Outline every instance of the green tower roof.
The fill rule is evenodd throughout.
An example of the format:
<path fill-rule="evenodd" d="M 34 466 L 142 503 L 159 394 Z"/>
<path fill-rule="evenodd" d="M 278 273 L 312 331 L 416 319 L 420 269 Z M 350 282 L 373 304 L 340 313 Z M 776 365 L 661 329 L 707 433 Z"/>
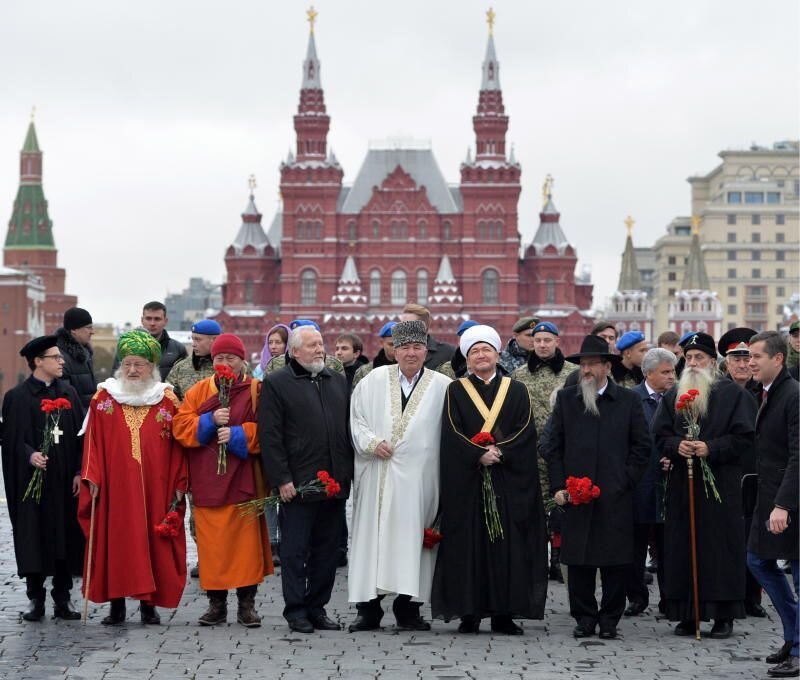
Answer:
<path fill-rule="evenodd" d="M 29 125 L 25 140 L 22 151 L 25 152 L 40 152 L 34 123 L 32 120 Z"/>

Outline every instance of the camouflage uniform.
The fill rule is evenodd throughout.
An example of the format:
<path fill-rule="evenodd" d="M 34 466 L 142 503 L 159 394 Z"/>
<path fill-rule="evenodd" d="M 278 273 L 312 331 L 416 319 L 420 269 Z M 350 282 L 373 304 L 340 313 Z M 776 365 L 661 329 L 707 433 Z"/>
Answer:
<path fill-rule="evenodd" d="M 180 360 L 174 364 L 165 381 L 172 385 L 175 393 L 179 400 L 183 400 L 187 391 L 198 382 L 214 374 L 214 370 L 213 361 L 210 356 L 206 356 L 196 357 L 193 353 L 192 355 Z"/>
<path fill-rule="evenodd" d="M 286 365 L 286 354 L 281 354 L 274 357 L 269 361 L 264 369 L 264 374 L 265 376 L 275 372 L 285 367 Z M 343 364 L 333 356 L 327 354 L 325 357 L 325 366 L 330 369 L 339 373 L 344 376 L 345 372 Z M 356 376 L 359 375 L 357 371 Z"/>
<path fill-rule="evenodd" d="M 511 339 L 505 349 L 500 354 L 499 363 L 510 375 L 518 368 L 527 364 L 530 353 L 519 346 L 515 339 Z"/>
<path fill-rule="evenodd" d="M 554 390 L 562 388 L 568 375 L 577 370 L 578 366 L 565 361 L 560 349 L 556 349 L 556 354 L 549 362 L 544 363 L 532 352 L 529 364 L 522 365 L 513 372 L 511 377 L 525 384 L 529 392 L 537 434 L 540 436 L 552 411 L 550 396 Z M 541 455 L 538 459 L 540 481 L 543 501 L 550 499 L 549 488 L 549 481 L 547 465 Z M 535 364 L 532 372 L 528 366 Z"/>
<path fill-rule="evenodd" d="M 440 373 L 447 376 L 452 380 L 456 380 L 456 375 L 451 362 L 447 361 L 436 368 L 435 370 Z"/>

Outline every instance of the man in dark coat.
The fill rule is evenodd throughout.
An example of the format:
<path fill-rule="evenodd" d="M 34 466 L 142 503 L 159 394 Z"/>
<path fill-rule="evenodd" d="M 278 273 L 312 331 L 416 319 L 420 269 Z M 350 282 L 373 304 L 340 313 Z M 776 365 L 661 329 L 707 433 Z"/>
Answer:
<path fill-rule="evenodd" d="M 646 339 L 644 334 L 639 331 L 628 331 L 621 336 L 616 343 L 616 347 L 620 354 L 621 360 L 612 367 L 612 376 L 616 383 L 631 389 L 643 381 L 643 373 L 641 367 L 642 360 L 650 345 Z"/>
<path fill-rule="evenodd" d="M 56 331 L 58 341 L 57 346 L 64 358 L 62 379 L 71 384 L 78 394 L 83 410 L 88 409 L 89 403 L 97 388 L 97 384 L 93 371 L 93 350 L 90 343 L 94 333 L 92 317 L 87 310 L 73 306 L 64 313 L 63 326 Z"/>
<path fill-rule="evenodd" d="M 551 429 L 543 453 L 549 467 L 551 494 L 560 507 L 567 504 L 566 483 L 568 477 L 589 477 L 600 489 L 600 496 L 589 504 L 566 506 L 562 521 L 561 562 L 568 565 L 568 583 L 570 612 L 578 624 L 572 633 L 578 638 L 592 636 L 599 622 L 601 638 L 612 639 L 618 634 L 616 628 L 625 608 L 625 580 L 629 566 L 633 561 L 633 489 L 647 466 L 651 444 L 647 425 L 639 397 L 630 390 L 616 385 L 609 377 L 612 365 L 618 358 L 610 352 L 607 342 L 599 336 L 589 335 L 583 341 L 580 353 L 566 357 L 568 362 L 580 364 L 581 381 L 579 385 L 558 391 L 550 425 Z M 596 572 L 600 569 L 603 594 L 599 612 L 595 594 Z"/>
<path fill-rule="evenodd" d="M 263 465 L 271 486 L 278 489 L 282 502 L 279 517 L 281 536 L 282 587 L 285 604 L 283 614 L 294 632 L 312 633 L 315 629 L 338 630 L 340 625 L 328 618 L 325 609 L 331 595 L 337 568 L 343 509 L 353 475 L 353 449 L 349 434 L 349 394 L 345 377 L 325 367 L 325 352 L 321 333 L 312 326 L 297 326 L 288 337 L 292 357 L 287 366 L 265 377 L 259 403 L 258 422 Z M 319 494 L 298 497 L 296 487 L 315 479 L 318 471 L 328 471 L 341 486 L 341 492 L 332 499 Z"/>
<path fill-rule="evenodd" d="M 153 336 L 158 342 L 161 348 L 161 358 L 159 366 L 161 380 L 165 381 L 173 366 L 188 355 L 186 347 L 180 342 L 170 337 L 166 329 L 168 323 L 167 308 L 162 302 L 152 301 L 144 304 L 141 320 L 141 327 Z M 112 367 L 114 372 L 119 368 L 119 358 L 116 357 Z"/>
<path fill-rule="evenodd" d="M 400 316 L 400 321 L 410 321 L 419 320 L 423 322 L 428 330 L 427 343 L 427 353 L 425 363 L 425 367 L 432 370 L 436 370 L 440 366 L 452 358 L 456 348 L 452 345 L 435 339 L 430 333 L 432 318 L 429 310 L 425 307 L 419 304 L 409 303 L 404 307 Z"/>
<path fill-rule="evenodd" d="M 693 460 L 700 620 L 715 619 L 710 637 L 722 639 L 732 635 L 733 619 L 744 617 L 745 553 L 741 497 L 742 459 L 753 446 L 755 405 L 751 397 L 736 384 L 721 377 L 716 366 L 717 349 L 713 338 L 706 333 L 694 332 L 683 337 L 685 365 L 678 385 L 664 397 L 657 412 L 653 431 L 660 454 L 670 459 L 672 466 L 667 482 L 665 520 L 665 563 L 666 615 L 670 620 L 679 622 L 675 629 L 675 635 L 691 635 L 695 634 L 692 575 L 689 535 L 688 459 Z M 699 433 L 690 437 L 687 409 L 677 409 L 678 395 L 687 394 L 689 389 L 698 391 L 691 408 L 699 414 Z M 715 480 L 704 480 L 704 461 Z"/>
<path fill-rule="evenodd" d="M 756 423 L 756 447 L 758 471 L 758 497 L 748 544 L 747 562 L 750 569 L 767 592 L 781 619 L 785 643 L 779 651 L 767 657 L 767 662 L 780 664 L 767 672 L 772 677 L 798 677 L 798 603 L 795 595 L 800 594 L 798 534 L 798 442 L 800 438 L 799 412 L 800 406 L 800 389 L 784 366 L 785 342 L 778 332 L 768 331 L 753 336 L 750 345 L 750 366 L 756 379 L 763 385 L 763 395 Z M 792 592 L 782 571 L 777 565 L 776 559 L 790 560 L 794 588 Z"/>
<path fill-rule="evenodd" d="M 653 441 L 648 467 L 636 487 L 634 497 L 634 560 L 628 575 L 626 592 L 629 603 L 624 616 L 639 616 L 649 605 L 649 592 L 645 579 L 645 570 L 648 547 L 652 538 L 655 551 L 660 598 L 659 607 L 663 608 L 663 568 L 664 562 L 663 539 L 663 498 L 661 457 Z M 657 408 L 663 396 L 675 384 L 675 367 L 677 360 L 673 352 L 661 348 L 653 348 L 646 353 L 641 364 L 644 380 L 631 390 L 639 396 L 648 425 L 653 422 Z"/>
<path fill-rule="evenodd" d="M 40 621 L 45 612 L 45 578 L 52 575 L 52 597 L 54 601 L 54 617 L 70 620 L 81 618 L 69 603 L 73 575 L 81 575 L 84 546 L 83 535 L 77 520 L 77 497 L 80 486 L 81 440 L 78 436 L 83 416 L 81 403 L 73 387 L 61 379 L 63 359 L 55 335 L 36 338 L 23 347 L 20 354 L 26 358 L 33 373 L 27 380 L 6 393 L 2 408 L 3 425 L 2 467 L 7 502 L 13 533 L 18 575 L 26 579 L 29 608 L 22 618 L 28 621 Z M 52 428 L 51 417 L 42 411 L 42 400 L 67 399 L 72 408 L 60 410 L 49 450 L 43 455 L 42 447 L 45 428 Z M 36 468 L 44 473 L 40 501 L 24 496 Z"/>
<path fill-rule="evenodd" d="M 723 334 L 718 343 L 719 354 L 724 358 L 724 365 L 728 378 L 736 383 L 752 396 L 756 404 L 760 405 L 761 385 L 753 379 L 752 372 L 749 366 L 750 353 L 749 348 L 749 341 L 757 333 L 752 329 L 738 326 Z M 747 543 L 757 494 L 757 474 L 755 449 L 750 449 L 742 459 L 742 502 L 744 517 L 745 542 Z M 767 616 L 767 612 L 761 605 L 761 586 L 748 568 L 746 572 L 745 601 L 746 615 L 762 618 Z"/>
<path fill-rule="evenodd" d="M 439 547 L 431 599 L 433 615 L 447 621 L 460 616 L 459 633 L 478 633 L 481 618 L 490 617 L 493 632 L 512 635 L 523 634 L 523 629 L 513 622 L 513 618 L 542 619 L 547 590 L 547 537 L 538 474 L 535 428 L 527 389 L 520 383 L 499 374 L 498 363 L 501 340 L 496 330 L 479 324 L 466 330 L 461 338 L 460 349 L 467 361 L 470 375 L 449 384 L 444 407 L 440 455 L 440 529 L 443 539 Z M 487 474 L 493 488 L 502 534 L 492 539 L 487 526 L 484 488 Z M 495 443 L 481 445 L 470 441 L 480 432 L 491 433 Z"/>

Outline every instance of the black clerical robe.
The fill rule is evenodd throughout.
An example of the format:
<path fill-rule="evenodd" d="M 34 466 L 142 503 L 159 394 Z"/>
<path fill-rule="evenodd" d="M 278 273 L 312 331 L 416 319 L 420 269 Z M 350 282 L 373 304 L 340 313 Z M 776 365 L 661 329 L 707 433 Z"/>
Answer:
<path fill-rule="evenodd" d="M 704 488 L 699 460 L 694 465 L 694 485 L 700 613 L 701 620 L 744 618 L 745 576 L 745 542 L 742 528 L 742 462 L 754 445 L 754 398 L 732 381 L 721 379 L 713 384 L 706 417 L 701 418 L 699 440 L 706 443 L 711 454 L 706 458 L 714 475 L 722 502 L 717 502 L 709 489 L 708 497 Z M 662 400 L 653 422 L 653 434 L 659 451 L 673 462 L 668 478 L 665 501 L 665 571 L 666 613 L 670 620 L 690 620 L 694 618 L 691 566 L 687 468 L 686 459 L 678 455 L 678 445 L 686 436 L 685 415 L 675 410 L 677 388 L 672 388 Z"/>
<path fill-rule="evenodd" d="M 486 451 L 469 440 L 483 429 L 484 419 L 459 380 L 448 387 L 443 416 L 440 456 L 440 528 L 443 538 L 439 546 L 431 600 L 433 616 L 447 620 L 468 615 L 482 617 L 510 615 L 516 618 L 542 619 L 547 590 L 547 541 L 537 462 L 536 434 L 528 392 L 522 383 L 512 380 L 492 432 L 503 457 L 502 463 L 489 466 L 504 536 L 491 543 L 486 529 L 482 496 L 482 466 L 478 461 Z M 488 409 L 492 407 L 503 379 L 498 375 L 487 385 L 473 375 L 469 379 Z"/>
<path fill-rule="evenodd" d="M 56 380 L 48 386 L 32 376 L 5 394 L 2 407 L 3 430 L 2 465 L 7 504 L 12 525 L 18 574 L 23 577 L 34 574 L 54 576 L 57 562 L 65 562 L 72 575 L 82 574 L 84 538 L 77 520 L 77 499 L 72 496 L 72 480 L 81 470 L 82 438 L 77 437 L 83 418 L 83 410 L 77 393 L 66 381 Z M 32 453 L 41 449 L 46 416 L 41 410 L 41 400 L 67 397 L 73 408 L 63 411 L 59 421 L 60 435 L 58 444 L 53 444 L 48 454 L 48 462 L 39 504 L 30 499 L 23 501 L 23 495 L 34 471 L 29 461 Z"/>

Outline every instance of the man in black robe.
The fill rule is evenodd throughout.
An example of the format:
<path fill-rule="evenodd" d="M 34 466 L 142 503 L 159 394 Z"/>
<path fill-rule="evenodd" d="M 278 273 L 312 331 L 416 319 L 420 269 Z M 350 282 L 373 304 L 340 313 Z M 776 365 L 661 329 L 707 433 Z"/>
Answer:
<path fill-rule="evenodd" d="M 699 601 L 699 618 L 704 621 L 715 620 L 710 637 L 724 640 L 732 634 L 733 619 L 745 617 L 745 550 L 741 488 L 742 462 L 754 445 L 754 400 L 740 386 L 721 377 L 716 364 L 717 349 L 713 338 L 704 332 L 692 332 L 681 339 L 686 364 L 679 382 L 662 400 L 653 423 L 653 434 L 659 451 L 673 463 L 667 482 L 665 504 L 665 572 L 666 614 L 670 621 L 680 621 L 675 630 L 676 635 L 693 635 L 695 631 L 690 540 L 687 459 L 694 459 L 694 492 Z M 699 391 L 694 404 L 699 413 L 699 435 L 689 439 L 685 411 L 676 409 L 678 397 L 687 393 L 690 388 Z M 720 500 L 716 499 L 711 483 L 703 478 L 703 460 L 711 471 Z"/>
<path fill-rule="evenodd" d="M 57 346 L 57 336 L 44 336 L 30 341 L 19 353 L 27 359 L 32 374 L 27 380 L 6 393 L 2 407 L 3 431 L 2 464 L 6 496 L 13 533 L 18 575 L 25 578 L 30 606 L 22 618 L 28 621 L 40 621 L 45 613 L 45 578 L 52 575 L 52 597 L 54 601 L 54 618 L 73 620 L 81 617 L 70 604 L 72 576 L 81 574 L 85 541 L 77 520 L 77 496 L 80 485 L 81 455 L 81 440 L 78 436 L 83 416 L 80 399 L 74 388 L 61 378 L 64 360 Z M 42 399 L 67 398 L 73 407 L 61 412 L 51 447 L 46 458 L 40 452 L 48 414 L 42 412 Z M 36 467 L 45 471 L 40 501 L 23 497 Z"/>
<path fill-rule="evenodd" d="M 617 635 L 617 625 L 623 614 L 626 598 L 626 577 L 634 558 L 634 488 L 648 465 L 651 445 L 650 435 L 639 395 L 616 384 L 610 377 L 612 364 L 620 360 L 611 353 L 607 342 L 599 336 L 589 335 L 583 340 L 580 353 L 567 356 L 565 360 L 579 364 L 580 385 L 559 390 L 549 426 L 550 432 L 542 452 L 548 463 L 551 492 L 556 503 L 563 507 L 561 561 L 568 566 L 568 584 L 570 611 L 577 624 L 573 632 L 576 638 L 592 637 L 599 623 L 601 639 L 614 639 Z M 570 476 L 579 478 L 588 477 L 600 490 L 600 496 L 587 504 L 567 505 L 566 482 Z M 599 610 L 595 595 L 596 574 L 599 568 L 602 580 L 602 599 Z"/>
<path fill-rule="evenodd" d="M 523 384 L 500 375 L 497 364 L 502 341 L 496 331 L 488 326 L 477 325 L 466 330 L 460 339 L 460 350 L 466 358 L 470 375 L 453 382 L 448 388 L 443 417 L 440 456 L 440 530 L 443 537 L 439 547 L 431 600 L 433 616 L 447 621 L 460 616 L 459 633 L 478 633 L 481 618 L 491 617 L 491 628 L 496 633 L 519 635 L 524 631 L 512 619 L 543 619 L 547 587 L 547 539 L 538 473 L 535 429 L 528 392 Z M 492 541 L 488 533 L 483 494 L 485 472 L 490 476 L 503 533 Z M 480 432 L 490 432 L 496 443 L 482 446 L 472 443 L 471 439 Z"/>

